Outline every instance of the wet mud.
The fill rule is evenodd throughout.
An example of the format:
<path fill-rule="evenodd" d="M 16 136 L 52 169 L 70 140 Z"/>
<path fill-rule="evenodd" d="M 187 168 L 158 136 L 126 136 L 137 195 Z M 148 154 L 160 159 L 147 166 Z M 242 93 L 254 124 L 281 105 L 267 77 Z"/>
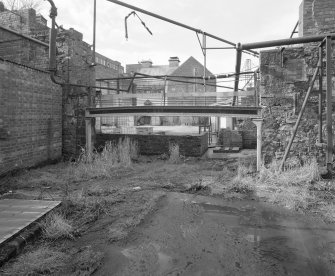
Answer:
<path fill-rule="evenodd" d="M 335 275 L 335 226 L 327 225 L 316 219 L 307 217 L 278 207 L 255 201 L 226 201 L 221 199 L 195 195 L 176 193 L 169 193 L 162 201 L 160 209 L 133 231 L 126 240 L 115 246 L 110 246 L 105 255 L 103 264 L 94 275 L 267 275 Z"/>

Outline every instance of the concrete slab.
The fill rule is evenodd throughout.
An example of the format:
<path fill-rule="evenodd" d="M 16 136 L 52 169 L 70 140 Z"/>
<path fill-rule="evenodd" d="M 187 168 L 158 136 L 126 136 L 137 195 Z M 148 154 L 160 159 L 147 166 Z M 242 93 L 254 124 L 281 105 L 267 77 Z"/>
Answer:
<path fill-rule="evenodd" d="M 2 199 L 0 202 L 0 246 L 6 241 L 18 234 L 32 223 L 42 217 L 53 209 L 61 204 L 61 201 L 54 201 L 32 200 L 8 199 Z"/>

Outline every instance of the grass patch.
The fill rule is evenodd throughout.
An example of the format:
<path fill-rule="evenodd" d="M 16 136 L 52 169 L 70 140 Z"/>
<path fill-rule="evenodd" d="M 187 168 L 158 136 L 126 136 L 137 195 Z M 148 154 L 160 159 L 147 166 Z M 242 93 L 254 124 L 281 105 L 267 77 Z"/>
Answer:
<path fill-rule="evenodd" d="M 81 154 L 77 161 L 71 167 L 72 169 L 70 174 L 74 181 L 86 180 L 94 178 L 99 178 L 103 177 L 110 178 L 115 174 L 115 170 L 119 168 L 129 168 L 132 164 L 132 160 L 137 159 L 138 157 L 138 150 L 137 143 L 132 141 L 128 138 L 120 139 L 118 143 L 114 143 L 108 142 L 103 149 L 102 152 L 87 153 L 85 149 L 83 149 Z"/>
<path fill-rule="evenodd" d="M 71 267 L 72 272 L 71 275 L 76 276 L 76 275 L 80 276 L 91 275 L 98 269 L 102 262 L 103 258 L 103 254 L 104 253 L 95 251 L 90 247 L 92 246 L 85 246 L 78 251 L 74 257 L 73 260 Z"/>
<path fill-rule="evenodd" d="M 55 240 L 61 239 L 64 238 L 68 238 L 72 239 L 74 237 L 73 235 L 73 231 L 74 231 L 73 227 L 70 223 L 65 217 L 60 214 L 56 213 L 54 213 L 50 215 L 46 217 L 46 218 L 42 223 L 42 229 L 43 235 L 46 239 Z"/>
<path fill-rule="evenodd" d="M 68 258 L 67 254 L 55 250 L 45 245 L 40 247 L 35 250 L 24 254 L 17 258 L 17 260 L 13 263 L 8 271 L 4 270 L 5 275 L 43 275 L 55 273 L 56 274 L 64 265 Z"/>

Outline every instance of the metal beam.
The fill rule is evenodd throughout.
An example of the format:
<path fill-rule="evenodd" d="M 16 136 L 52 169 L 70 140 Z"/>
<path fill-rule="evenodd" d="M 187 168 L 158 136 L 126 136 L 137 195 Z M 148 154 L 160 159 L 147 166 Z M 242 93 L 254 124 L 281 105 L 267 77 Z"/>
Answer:
<path fill-rule="evenodd" d="M 318 65 L 319 69 L 319 94 L 318 113 L 319 124 L 318 127 L 318 142 L 321 143 L 323 142 L 322 135 L 322 127 L 323 123 L 322 120 L 323 120 L 322 116 L 323 98 L 323 68 L 322 64 L 323 58 L 323 47 L 321 46 L 319 46 L 319 61 Z"/>
<path fill-rule="evenodd" d="M 332 120 L 332 74 L 331 76 L 332 70 L 332 52 L 331 37 L 327 35 L 326 40 L 326 79 L 327 83 L 326 100 L 326 116 L 327 138 L 327 148 L 326 161 L 328 173 L 332 171 L 333 153 L 333 143 Z"/>
<path fill-rule="evenodd" d="M 130 9 L 135 10 L 142 13 L 156 18 L 170 23 L 181 27 L 195 32 L 203 34 L 214 39 L 235 47 L 237 45 L 236 44 L 232 42 L 219 37 L 209 33 L 205 32 L 200 29 L 195 28 L 187 25 L 168 18 L 162 16 L 148 11 L 129 4 L 116 0 L 106 0 L 113 3 L 119 5 L 126 7 Z M 258 52 L 252 51 L 251 50 L 247 52 L 249 52 L 253 54 L 258 55 Z"/>
<path fill-rule="evenodd" d="M 138 106 L 136 107 L 114 107 L 92 108 L 86 108 L 86 117 L 120 116 L 133 116 L 137 115 L 144 116 L 211 116 L 234 117 L 261 118 L 261 107 L 243 107 L 221 106 Z"/>
<path fill-rule="evenodd" d="M 200 92 L 180 93 L 176 93 L 168 92 L 165 94 L 166 98 L 173 97 L 173 98 L 194 97 L 209 97 L 226 98 L 237 96 L 255 96 L 255 90 L 251 90 L 249 91 L 233 92 L 229 91 L 223 92 Z M 114 94 L 104 95 L 103 98 L 108 98 L 109 96 L 114 99 L 120 99 L 137 98 L 141 98 L 160 97 L 158 96 L 164 97 L 164 92 L 159 92 L 161 93 L 139 93 L 131 94 L 127 93 L 123 94 L 117 94 L 119 95 Z M 104 89 L 103 87 L 100 89 Z"/>
<path fill-rule="evenodd" d="M 243 44 L 241 45 L 241 49 L 244 50 L 257 49 L 270 47 L 281 46 L 299 44 L 315 42 L 322 42 L 326 36 L 328 36 L 332 38 L 330 39 L 335 39 L 335 33 L 330 33 L 332 34 L 327 34 L 311 36 L 307 36 L 295 38 L 276 40 L 259 42 Z"/>

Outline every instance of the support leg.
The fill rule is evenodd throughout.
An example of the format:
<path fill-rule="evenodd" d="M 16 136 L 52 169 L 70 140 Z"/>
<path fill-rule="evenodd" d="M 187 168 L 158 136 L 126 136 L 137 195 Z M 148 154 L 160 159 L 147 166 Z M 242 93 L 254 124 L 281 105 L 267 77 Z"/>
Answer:
<path fill-rule="evenodd" d="M 257 129 L 257 171 L 260 171 L 262 163 L 262 125 L 263 119 L 252 119 L 253 123 L 256 125 Z"/>

